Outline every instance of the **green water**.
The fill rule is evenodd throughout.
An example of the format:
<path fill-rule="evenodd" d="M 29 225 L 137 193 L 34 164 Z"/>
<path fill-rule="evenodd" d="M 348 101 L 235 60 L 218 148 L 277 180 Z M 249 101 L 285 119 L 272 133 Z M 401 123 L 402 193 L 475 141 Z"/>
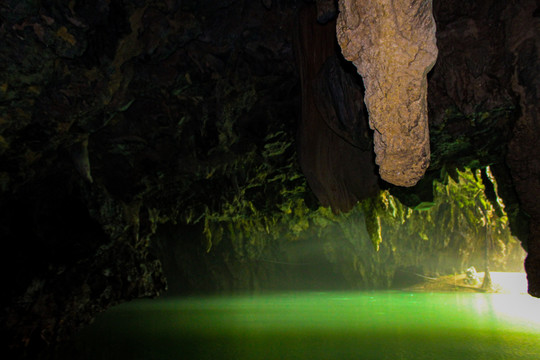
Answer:
<path fill-rule="evenodd" d="M 458 359 L 462 360 L 487 359 L 540 359 L 540 300 L 524 295 L 452 293 L 374 292 L 340 293 L 291 293 L 249 296 L 204 297 L 139 301 L 119 306 L 103 314 L 79 336 L 79 357 L 87 359 L 287 359 Z"/>

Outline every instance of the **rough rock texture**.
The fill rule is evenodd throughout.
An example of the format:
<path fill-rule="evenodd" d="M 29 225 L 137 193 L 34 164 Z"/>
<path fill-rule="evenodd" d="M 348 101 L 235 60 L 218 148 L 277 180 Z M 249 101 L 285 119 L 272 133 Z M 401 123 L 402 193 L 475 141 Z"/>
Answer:
<path fill-rule="evenodd" d="M 428 95 L 432 157 L 430 172 L 426 177 L 432 179 L 440 168 L 491 166 L 499 185 L 499 191 L 504 200 L 512 229 L 529 251 L 527 266 L 530 293 L 537 296 L 540 282 L 538 271 L 537 255 L 538 234 L 535 230 L 538 223 L 538 199 L 540 195 L 538 187 L 538 149 L 537 142 L 540 135 L 537 116 L 539 100 L 538 81 L 538 6 L 533 0 L 516 3 L 489 1 L 470 2 L 464 1 L 438 2 L 434 3 L 434 14 L 437 24 L 438 59 L 429 80 Z M 413 193 L 419 189 L 411 188 Z"/>
<path fill-rule="evenodd" d="M 336 17 L 338 12 L 335 0 L 316 0 L 317 10 L 317 21 L 323 24 L 328 22 Z"/>
<path fill-rule="evenodd" d="M 152 232 L 150 224 L 140 224 L 141 202 L 131 197 L 116 196 L 101 175 L 99 155 L 95 151 L 97 143 L 91 135 L 100 131 L 111 119 L 129 107 L 132 100 L 128 87 L 133 75 L 134 66 L 125 64 L 145 50 L 134 45 L 132 32 L 141 29 L 143 11 L 124 8 L 117 2 L 100 2 L 97 6 L 75 3 L 70 7 L 56 6 L 48 2 L 41 5 L 34 2 L 7 1 L 0 4 L 1 18 L 0 35 L 2 42 L 0 61 L 3 65 L 0 77 L 0 176 L 1 180 L 0 213 L 3 220 L 0 232 L 2 240 L 15 245 L 2 254 L 2 281 L 8 290 L 2 293 L 2 326 L 10 334 L 1 337 L 15 346 L 54 343 L 71 336 L 73 331 L 93 318 L 94 314 L 127 299 L 160 294 L 166 286 L 159 261 L 148 254 L 149 236 Z M 127 181 L 116 186 L 131 187 L 133 182 Z"/>
<path fill-rule="evenodd" d="M 429 210 L 412 211 L 400 203 L 386 191 L 380 192 L 378 196 L 364 201 L 347 213 L 335 214 L 323 207 L 310 211 L 303 205 L 293 210 L 301 215 L 284 216 L 268 222 L 269 231 L 259 231 L 255 226 L 237 228 L 238 220 L 231 217 L 226 221 L 224 213 L 212 222 L 212 242 L 216 244 L 208 254 L 195 242 L 177 241 L 174 234 L 190 234 L 193 239 L 200 239 L 204 236 L 198 228 L 161 226 L 156 233 L 164 269 L 169 283 L 169 294 L 184 294 L 193 290 L 206 292 L 243 290 L 248 289 L 267 291 L 295 290 L 306 289 L 312 290 L 385 289 L 406 286 L 403 281 L 416 282 L 423 279 L 417 275 L 433 276 L 463 272 L 472 265 L 483 271 L 485 262 L 486 227 L 480 219 L 487 220 L 492 242 L 488 256 L 490 271 L 521 271 L 525 257 L 519 241 L 511 235 L 506 217 L 492 216 L 487 219 L 483 214 L 493 211 L 493 206 L 479 190 L 489 182 L 469 170 L 457 173 L 456 181 L 449 179 L 448 184 L 436 183 L 434 190 L 436 201 Z M 235 228 L 234 234 L 223 234 L 218 230 L 218 224 L 226 229 Z M 238 256 L 251 248 L 259 248 L 247 256 Z M 378 241 L 371 236 L 373 227 L 378 234 Z"/>
<path fill-rule="evenodd" d="M 512 177 L 524 211 L 530 216 L 530 230 L 527 246 L 528 255 L 525 262 L 529 285 L 529 293 L 540 298 L 540 200 L 540 148 L 539 144 L 540 136 L 540 24 L 540 8 L 537 1 L 521 1 L 513 7 L 509 7 L 502 15 L 505 20 L 507 37 L 506 44 L 512 55 L 514 71 L 511 79 L 512 89 L 518 95 L 521 114 L 514 128 L 512 139 L 509 144 L 508 163 L 512 173 Z"/>
<path fill-rule="evenodd" d="M 253 207 L 276 209 L 275 204 L 289 195 L 280 192 L 282 180 L 294 188 L 300 179 L 287 176 L 286 168 L 294 169 L 294 125 L 298 96 L 291 90 L 298 86 L 291 43 L 293 6 L 282 2 L 272 2 L 270 11 L 258 1 L 69 1 L 0 1 L 0 239 L 14 246 L 1 254 L 2 274 L 1 314 L 2 342 L 27 351 L 62 340 L 110 306 L 136 297 L 161 295 L 166 286 L 160 263 L 150 251 L 150 242 L 161 223 L 194 224 L 198 231 L 206 213 L 220 208 L 223 203 L 248 203 Z M 195 240 L 191 257 L 207 252 L 212 245 Z M 192 241 L 189 234 L 174 234 L 176 241 Z"/>
<path fill-rule="evenodd" d="M 277 212 L 285 221 L 282 235 L 291 237 L 326 226 L 327 220 L 312 216 L 321 203 L 344 210 L 377 189 L 377 177 L 371 153 L 371 137 L 364 114 L 362 83 L 355 71 L 349 71 L 334 49 L 332 27 L 321 29 L 315 8 L 301 28 L 308 34 L 295 42 L 298 1 L 124 0 L 97 1 L 0 0 L 0 237 L 5 247 L 1 254 L 2 304 L 2 340 L 22 348 L 61 340 L 113 304 L 140 296 L 155 296 L 165 289 L 162 270 L 152 248 L 157 238 L 180 252 L 177 268 L 184 271 L 179 291 L 191 285 L 210 291 L 239 285 L 255 289 L 259 279 L 273 281 L 277 265 L 271 262 L 281 250 L 267 231 Z M 538 296 L 538 137 L 538 9 L 534 1 L 453 0 L 434 2 L 439 54 L 428 85 L 432 162 L 425 177 L 414 188 L 389 188 L 413 207 L 433 196 L 432 182 L 443 174 L 456 177 L 455 168 L 492 166 L 513 230 L 530 250 L 527 266 L 531 293 Z M 340 246 L 318 248 L 325 254 L 341 253 L 330 263 L 355 278 L 363 269 L 354 252 L 372 249 L 371 243 L 350 246 L 344 241 Z M 300 175 L 294 141 L 297 123 L 299 155 L 306 177 Z M 293 47 L 295 43 L 304 46 L 296 60 Z M 226 218 L 232 226 L 209 226 Z M 359 242 L 351 228 L 339 230 Z M 310 249 L 309 242 L 297 248 L 296 255 Z M 440 219 L 460 219 L 459 213 L 450 218 L 441 211 Z M 302 117 L 297 114 L 302 90 Z M 387 246 L 388 256 L 400 255 Z"/>
<path fill-rule="evenodd" d="M 367 1 L 341 0 L 337 29 L 338 40 L 345 57 L 354 63 L 363 78 L 366 90 L 365 101 L 370 117 L 370 125 L 374 132 L 374 148 L 381 177 L 390 183 L 401 186 L 414 186 L 424 174 L 429 164 L 430 154 L 427 112 L 427 74 L 434 65 L 437 55 L 435 36 L 435 22 L 433 18 L 431 1 L 421 1 L 373 0 Z"/>
<path fill-rule="evenodd" d="M 306 7 L 300 12 L 297 45 L 297 60 L 300 71 L 302 98 L 302 111 L 298 129 L 298 148 L 299 162 L 311 188 L 323 206 L 330 206 L 336 211 L 348 211 L 361 199 L 374 195 L 378 188 L 376 176 L 372 158 L 371 141 L 362 100 L 363 91 L 362 86 L 351 74 L 344 71 L 336 53 L 334 21 L 321 26 L 317 21 L 314 7 Z"/>
<path fill-rule="evenodd" d="M 538 81 L 538 24 L 540 12 L 538 5 L 534 0 L 517 3 L 498 2 L 487 0 L 475 2 L 456 0 L 435 3 L 433 12 L 437 25 L 437 35 L 438 58 L 428 80 L 428 100 L 431 153 L 431 164 L 424 178 L 413 188 L 391 188 L 391 192 L 411 207 L 433 200 L 432 183 L 435 179 L 440 179 L 441 170 L 448 171 L 452 176 L 453 168 L 471 167 L 476 168 L 490 165 L 499 185 L 499 191 L 504 200 L 512 230 L 530 251 L 526 262 L 530 288 L 529 293 L 537 296 L 539 287 L 538 266 L 537 200 L 539 196 L 537 166 L 538 150 L 537 141 L 539 134 L 537 117 L 539 100 Z"/>

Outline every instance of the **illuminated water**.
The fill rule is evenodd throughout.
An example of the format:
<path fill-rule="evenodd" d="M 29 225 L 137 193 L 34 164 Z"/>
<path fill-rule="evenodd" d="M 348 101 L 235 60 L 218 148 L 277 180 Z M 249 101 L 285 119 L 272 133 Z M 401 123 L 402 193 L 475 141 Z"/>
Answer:
<path fill-rule="evenodd" d="M 251 296 L 207 297 L 138 301 L 117 307 L 99 317 L 96 322 L 81 334 L 81 354 L 88 359 L 235 359 L 427 359 L 493 360 L 500 359 L 540 359 L 540 300 L 526 295 L 460 293 L 364 292 L 360 293 L 291 293 Z"/>

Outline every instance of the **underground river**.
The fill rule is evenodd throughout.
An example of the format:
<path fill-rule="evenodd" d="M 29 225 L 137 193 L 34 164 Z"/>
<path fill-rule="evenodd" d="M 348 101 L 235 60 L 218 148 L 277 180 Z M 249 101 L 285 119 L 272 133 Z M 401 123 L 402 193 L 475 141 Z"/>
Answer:
<path fill-rule="evenodd" d="M 441 293 L 398 291 L 377 292 L 291 292 L 260 295 L 245 295 L 169 298 L 150 300 L 139 300 L 118 306 L 104 313 L 78 336 L 75 347 L 62 353 L 58 357 L 86 359 L 247 359 L 449 359 L 489 359 L 540 360 L 540 299 L 517 293 L 494 294 L 478 293 Z"/>

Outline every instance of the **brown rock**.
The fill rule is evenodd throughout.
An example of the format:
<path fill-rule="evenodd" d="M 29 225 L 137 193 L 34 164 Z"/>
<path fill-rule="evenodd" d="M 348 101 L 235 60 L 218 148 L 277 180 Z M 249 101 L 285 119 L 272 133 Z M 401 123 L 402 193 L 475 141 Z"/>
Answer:
<path fill-rule="evenodd" d="M 322 25 L 316 21 L 317 15 L 316 8 L 308 5 L 299 13 L 299 42 L 296 47 L 302 87 L 302 115 L 298 125 L 297 139 L 299 163 L 310 187 L 323 206 L 331 206 L 334 212 L 348 211 L 360 200 L 374 195 L 378 190 L 377 177 L 373 160 L 373 154 L 370 148 L 366 120 L 362 117 L 363 109 L 361 88 L 341 69 L 335 53 L 340 50 L 334 46 L 335 38 L 335 27 L 334 22 Z"/>
<path fill-rule="evenodd" d="M 520 103 L 520 116 L 513 130 L 512 138 L 508 146 L 507 162 L 511 170 L 514 183 L 522 208 L 530 217 L 530 232 L 527 241 L 527 256 L 525 264 L 528 280 L 528 293 L 536 297 L 540 297 L 540 204 L 538 200 L 540 193 L 540 148 L 538 144 L 540 130 L 539 125 L 539 109 L 540 69 L 537 64 L 540 57 L 540 33 L 537 5 L 534 1 L 523 1 L 517 6 L 509 6 L 505 12 L 507 20 L 507 46 L 513 54 L 515 70 L 512 80 L 512 89 L 519 95 Z"/>
<path fill-rule="evenodd" d="M 370 126 L 374 131 L 374 143 L 376 159 L 381 177 L 388 182 L 401 186 L 414 186 L 423 175 L 429 164 L 430 153 L 427 114 L 427 81 L 426 76 L 433 66 L 437 56 L 435 33 L 435 24 L 432 14 L 432 1 L 403 1 L 385 0 L 380 1 L 370 0 L 361 1 L 349 0 L 339 0 L 340 12 L 337 23 L 337 37 L 345 57 L 354 63 L 363 79 L 366 91 L 364 100 L 370 115 Z"/>
<path fill-rule="evenodd" d="M 317 21 L 324 24 L 336 18 L 337 12 L 337 8 L 334 0 L 316 0 L 317 10 Z"/>

